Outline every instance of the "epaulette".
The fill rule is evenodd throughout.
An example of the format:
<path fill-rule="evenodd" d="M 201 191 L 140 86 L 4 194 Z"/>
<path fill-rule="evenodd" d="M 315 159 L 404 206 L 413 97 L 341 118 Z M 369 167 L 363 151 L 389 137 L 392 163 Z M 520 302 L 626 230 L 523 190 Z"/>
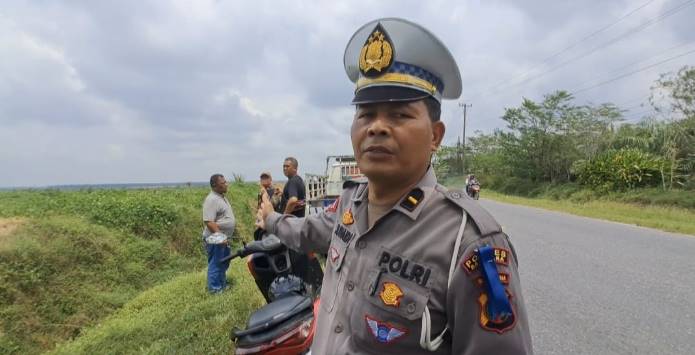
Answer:
<path fill-rule="evenodd" d="M 463 190 L 448 190 L 439 184 L 436 189 L 443 193 L 447 199 L 463 209 L 474 222 L 478 228 L 482 237 L 485 237 L 497 234 L 502 232 L 502 228 L 492 215 L 483 208 L 475 201 L 468 196 Z"/>

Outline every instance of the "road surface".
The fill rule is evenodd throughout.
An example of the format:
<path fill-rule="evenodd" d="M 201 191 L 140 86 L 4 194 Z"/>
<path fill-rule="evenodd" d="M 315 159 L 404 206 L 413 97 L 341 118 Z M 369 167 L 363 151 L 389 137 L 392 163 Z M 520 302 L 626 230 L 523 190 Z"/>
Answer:
<path fill-rule="evenodd" d="M 695 236 L 680 235 L 656 230 L 487 200 L 481 200 L 481 204 L 494 215 L 509 235 L 517 250 L 523 290 L 530 318 L 535 354 L 695 354 Z"/>

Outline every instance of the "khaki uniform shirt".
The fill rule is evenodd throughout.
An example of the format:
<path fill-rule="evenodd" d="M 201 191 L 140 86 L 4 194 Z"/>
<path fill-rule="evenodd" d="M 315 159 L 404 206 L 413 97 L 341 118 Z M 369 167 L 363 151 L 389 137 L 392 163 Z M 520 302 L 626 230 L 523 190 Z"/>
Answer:
<path fill-rule="evenodd" d="M 320 308 L 312 348 L 313 355 L 367 354 L 532 354 L 531 338 L 517 270 L 516 255 L 508 238 L 489 214 L 461 191 L 448 191 L 438 183 L 431 168 L 412 192 L 401 200 L 369 229 L 367 222 L 367 183 L 354 184 L 345 188 L 337 203 L 322 213 L 301 218 L 273 213 L 266 220 L 266 227 L 292 248 L 328 254 L 320 299 Z M 497 269 L 513 309 L 513 316 L 500 323 L 488 319 L 486 292 L 475 248 L 484 245 L 494 246 Z M 435 352 L 421 348 L 421 336 L 429 327 L 431 340 L 435 338 L 448 326 L 442 345 Z M 453 253 L 461 224 L 465 226 L 460 247 L 455 256 L 453 274 L 448 285 Z"/>

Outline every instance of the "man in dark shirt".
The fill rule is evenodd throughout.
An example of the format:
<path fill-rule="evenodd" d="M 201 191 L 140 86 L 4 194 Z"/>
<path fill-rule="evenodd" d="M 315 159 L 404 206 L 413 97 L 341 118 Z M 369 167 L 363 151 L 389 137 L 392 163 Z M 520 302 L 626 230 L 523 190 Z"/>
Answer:
<path fill-rule="evenodd" d="M 302 178 L 297 174 L 298 168 L 298 161 L 293 157 L 287 157 L 283 163 L 283 173 L 289 179 L 284 187 L 281 200 L 277 210 L 281 213 L 287 214 L 291 214 L 297 217 L 305 217 L 305 204 L 306 194 L 305 185 Z M 316 257 L 291 250 L 289 252 L 295 274 L 301 278 L 313 288 L 312 292 L 316 292 L 323 278 L 323 273 L 320 265 Z"/>
<path fill-rule="evenodd" d="M 280 213 L 291 214 L 298 217 L 305 217 L 305 200 L 306 196 L 305 187 L 303 180 L 297 173 L 298 169 L 298 161 L 293 157 L 287 157 L 283 163 L 283 173 L 288 179 L 288 180 L 284 187 L 281 201 L 278 209 Z"/>

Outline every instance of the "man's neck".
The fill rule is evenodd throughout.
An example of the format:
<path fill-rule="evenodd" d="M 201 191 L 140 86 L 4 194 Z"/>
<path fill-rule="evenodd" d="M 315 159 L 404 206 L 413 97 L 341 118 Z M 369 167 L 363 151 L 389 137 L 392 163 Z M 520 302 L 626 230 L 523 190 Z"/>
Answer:
<path fill-rule="evenodd" d="M 403 196 L 414 188 L 427 172 L 427 169 L 423 174 L 411 180 L 405 181 L 399 179 L 396 181 L 390 180 L 392 179 L 384 180 L 377 179 L 375 180 L 369 179 L 368 188 L 368 201 L 370 204 L 385 205 L 394 205 Z"/>

